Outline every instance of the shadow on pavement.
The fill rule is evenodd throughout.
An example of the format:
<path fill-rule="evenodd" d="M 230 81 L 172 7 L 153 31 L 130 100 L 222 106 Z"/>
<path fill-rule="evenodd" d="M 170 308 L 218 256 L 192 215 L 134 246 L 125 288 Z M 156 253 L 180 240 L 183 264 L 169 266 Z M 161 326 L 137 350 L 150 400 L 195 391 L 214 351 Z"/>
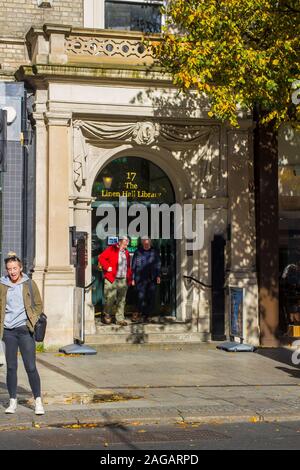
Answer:
<path fill-rule="evenodd" d="M 118 438 L 120 442 L 127 445 L 129 449 L 133 450 L 137 450 L 139 448 L 129 439 L 128 438 L 128 428 L 120 423 L 118 423 L 112 422 L 110 417 L 107 413 L 103 412 L 102 411 L 101 415 L 105 418 L 106 422 L 105 426 L 110 430 L 111 434 Z"/>
<path fill-rule="evenodd" d="M 256 353 L 262 356 L 275 361 L 289 366 L 289 368 L 283 367 L 276 367 L 277 370 L 280 370 L 290 375 L 290 377 L 296 378 L 300 378 L 300 364 L 297 364 L 297 362 L 300 362 L 300 350 L 289 350 L 285 348 L 280 347 L 278 348 L 262 348 L 257 350 Z"/>
<path fill-rule="evenodd" d="M 290 369 L 282 367 L 276 367 L 276 369 L 286 373 L 290 375 L 290 377 L 298 379 L 300 379 L 300 370 L 299 368 L 295 369 Z"/>

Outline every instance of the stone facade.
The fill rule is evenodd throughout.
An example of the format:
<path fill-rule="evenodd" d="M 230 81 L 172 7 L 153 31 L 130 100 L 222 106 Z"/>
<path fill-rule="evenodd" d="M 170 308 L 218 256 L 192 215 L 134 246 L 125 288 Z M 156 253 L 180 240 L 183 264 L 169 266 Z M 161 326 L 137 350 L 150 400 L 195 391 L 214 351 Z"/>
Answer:
<path fill-rule="evenodd" d="M 14 74 L 20 65 L 29 63 L 27 46 L 26 45 L 25 36 L 32 26 L 38 26 L 47 23 L 69 24 L 80 27 L 83 26 L 83 0 L 65 0 L 67 1 L 53 0 L 52 8 L 43 8 L 38 6 L 38 0 L 12 0 L 10 1 L 0 1 L 0 65 L 0 78 L 6 79 Z"/>
<path fill-rule="evenodd" d="M 70 262 L 69 226 L 88 233 L 88 253 L 91 253 L 91 222 L 92 186 L 97 175 L 106 164 L 119 157 L 134 156 L 147 159 L 159 166 L 168 176 L 175 191 L 176 203 L 202 203 L 205 208 L 205 243 L 203 249 L 189 256 L 182 241 L 176 243 L 176 285 L 177 321 L 189 326 L 189 332 L 196 341 L 211 339 L 211 291 L 186 282 L 185 275 L 191 276 L 207 284 L 211 283 L 211 242 L 216 234 L 222 234 L 226 241 L 226 289 L 230 286 L 241 287 L 244 293 L 243 314 L 243 338 L 256 345 L 259 341 L 257 285 L 255 262 L 255 231 L 253 186 L 252 123 L 251 117 L 240 114 L 240 130 L 234 130 L 209 118 L 207 103 L 192 93 L 188 96 L 179 95 L 170 78 L 154 66 L 152 57 L 137 33 L 82 29 L 82 1 L 53 2 L 53 9 L 41 10 L 33 0 L 25 5 L 32 11 L 29 24 L 16 25 L 15 35 L 21 60 L 14 54 L 0 57 L 3 75 L 14 72 L 14 67 L 21 66 L 15 76 L 35 91 L 34 114 L 36 133 L 36 246 L 34 278 L 40 287 L 49 323 L 45 346 L 55 347 L 73 342 L 73 294 L 75 283 L 75 271 Z M 90 292 L 86 298 L 86 334 L 95 334 L 94 310 Z M 91 279 L 91 259 L 85 272 L 87 284 Z M 23 2 L 18 1 L 16 8 L 22 10 Z M 92 127 L 94 135 L 92 140 L 88 132 Z M 229 333 L 227 310 L 226 335 Z M 231 237 L 227 236 L 231 225 Z"/>

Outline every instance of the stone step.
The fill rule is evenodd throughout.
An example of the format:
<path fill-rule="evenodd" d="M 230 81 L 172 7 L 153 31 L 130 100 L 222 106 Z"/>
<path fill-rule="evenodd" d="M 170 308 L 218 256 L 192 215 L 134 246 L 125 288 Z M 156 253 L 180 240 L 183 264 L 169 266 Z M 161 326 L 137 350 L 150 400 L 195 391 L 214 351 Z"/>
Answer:
<path fill-rule="evenodd" d="M 100 335 L 115 334 L 135 334 L 144 333 L 148 334 L 153 333 L 189 333 L 193 332 L 191 323 L 183 323 L 178 322 L 170 323 L 134 323 L 128 322 L 128 326 L 124 327 L 114 324 L 106 325 L 102 323 L 98 323 L 96 326 L 96 333 Z"/>
<path fill-rule="evenodd" d="M 86 335 L 85 339 L 85 343 L 89 346 L 111 344 L 111 345 L 122 344 L 131 344 L 160 343 L 164 344 L 171 343 L 199 343 L 207 340 L 207 334 L 195 332 L 187 333 L 183 332 L 173 333 L 164 333 L 166 332 L 157 333 L 142 331 L 125 331 L 124 327 L 122 332 L 114 333 L 106 333 L 91 335 Z"/>
<path fill-rule="evenodd" d="M 219 343 L 211 342 L 201 342 L 170 342 L 134 343 L 119 343 L 109 344 L 91 343 L 87 344 L 98 352 L 129 352 L 142 351 L 140 352 L 149 351 L 197 351 L 209 349 L 215 349 Z"/>

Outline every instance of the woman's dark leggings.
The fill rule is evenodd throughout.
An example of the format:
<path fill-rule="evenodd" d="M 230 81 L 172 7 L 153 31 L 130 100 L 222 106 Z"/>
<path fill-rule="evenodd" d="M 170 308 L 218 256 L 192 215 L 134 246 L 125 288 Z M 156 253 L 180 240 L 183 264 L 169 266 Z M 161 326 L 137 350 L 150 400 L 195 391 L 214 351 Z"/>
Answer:
<path fill-rule="evenodd" d="M 32 335 L 26 325 L 20 327 L 9 330 L 10 329 L 4 329 L 3 341 L 5 344 L 5 353 L 7 365 L 7 386 L 10 398 L 16 398 L 17 388 L 17 371 L 18 361 L 17 355 L 19 347 L 22 357 L 34 398 L 41 397 L 41 389 L 40 378 L 36 366 L 35 340 L 34 335 Z"/>

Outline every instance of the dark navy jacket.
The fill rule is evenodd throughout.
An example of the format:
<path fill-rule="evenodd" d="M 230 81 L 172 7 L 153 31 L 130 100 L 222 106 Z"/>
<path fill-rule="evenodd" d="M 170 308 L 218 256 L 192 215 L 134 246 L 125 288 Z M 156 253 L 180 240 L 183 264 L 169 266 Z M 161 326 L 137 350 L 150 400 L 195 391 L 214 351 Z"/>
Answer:
<path fill-rule="evenodd" d="M 148 250 L 144 250 L 141 246 L 134 254 L 132 265 L 132 276 L 133 280 L 137 283 L 147 281 L 155 281 L 160 275 L 161 266 L 161 262 L 159 254 L 156 249 L 152 247 Z"/>

